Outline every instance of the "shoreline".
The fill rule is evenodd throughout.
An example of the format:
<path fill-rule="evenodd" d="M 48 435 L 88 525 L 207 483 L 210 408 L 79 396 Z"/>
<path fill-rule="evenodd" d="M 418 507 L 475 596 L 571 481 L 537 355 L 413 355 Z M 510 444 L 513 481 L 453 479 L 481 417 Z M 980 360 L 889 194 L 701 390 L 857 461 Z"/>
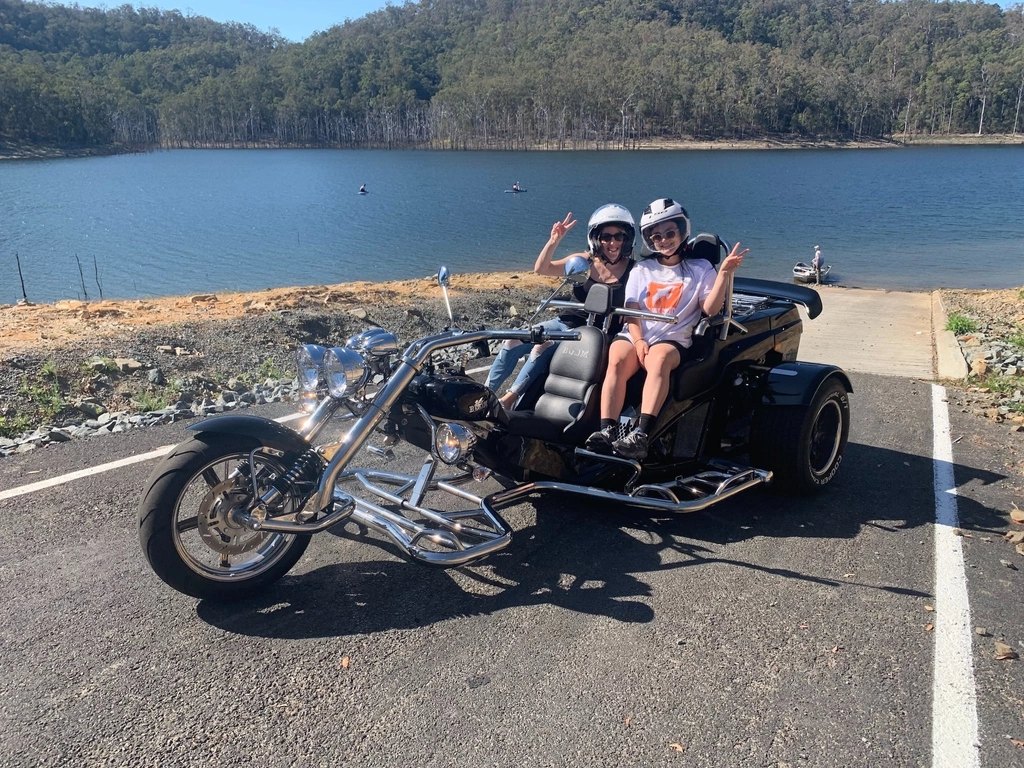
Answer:
<path fill-rule="evenodd" d="M 1024 146 L 1024 134 L 984 134 L 924 135 L 885 139 L 815 139 L 806 137 L 774 136 L 744 138 L 698 139 L 662 139 L 630 142 L 626 145 L 610 142 L 589 142 L 583 147 L 558 147 L 536 142 L 524 149 L 508 149 L 500 145 L 465 149 L 454 149 L 443 147 L 401 147 L 394 151 L 469 152 L 482 151 L 535 152 L 616 151 L 695 151 L 720 150 L 868 149 L 895 149 L 928 146 Z M 340 147 L 223 144 L 183 147 L 160 145 L 147 148 L 96 147 L 72 148 L 26 145 L 0 146 L 0 160 L 59 159 L 106 156 L 183 149 L 228 149 L 251 150 L 298 149 L 334 149 L 355 151 L 384 148 L 378 147 L 355 148 Z"/>
<path fill-rule="evenodd" d="M 411 307 L 435 299 L 443 306 L 442 294 L 433 277 L 385 281 L 359 281 L 301 286 L 288 286 L 241 292 L 214 292 L 140 298 L 82 300 L 63 299 L 52 302 L 19 301 L 13 304 L 0 304 L 0 358 L 23 351 L 45 352 L 79 341 L 84 335 L 99 339 L 120 333 L 182 324 L 237 320 L 249 315 L 305 310 L 349 312 L 385 296 L 396 308 Z M 556 278 L 542 277 L 529 270 L 462 274 L 450 288 L 452 297 L 467 296 L 500 298 L 513 285 L 520 291 L 532 293 L 552 289 L 561 282 Z M 917 293 L 950 292 L 974 296 L 1024 295 L 1024 286 L 999 288 L 939 288 L 897 289 L 824 282 L 818 290 L 875 291 L 890 293 Z"/>

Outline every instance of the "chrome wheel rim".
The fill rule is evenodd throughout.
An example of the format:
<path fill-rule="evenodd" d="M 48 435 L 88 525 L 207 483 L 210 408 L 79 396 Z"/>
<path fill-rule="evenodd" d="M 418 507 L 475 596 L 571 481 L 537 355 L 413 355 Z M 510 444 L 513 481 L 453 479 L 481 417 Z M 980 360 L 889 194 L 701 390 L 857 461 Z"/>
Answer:
<path fill-rule="evenodd" d="M 249 461 L 249 453 L 235 453 L 220 457 L 204 466 L 190 478 L 177 500 L 172 530 L 175 548 L 188 568 L 208 579 L 225 582 L 250 579 L 269 570 L 284 556 L 294 539 L 294 535 L 250 530 L 239 524 L 237 512 L 247 505 L 252 496 L 251 480 L 234 472 L 240 463 Z M 284 466 L 259 453 L 256 458 L 257 488 L 263 494 L 271 482 L 286 471 Z M 298 499 L 289 494 L 280 508 L 274 510 L 274 517 L 286 516 L 297 511 Z"/>

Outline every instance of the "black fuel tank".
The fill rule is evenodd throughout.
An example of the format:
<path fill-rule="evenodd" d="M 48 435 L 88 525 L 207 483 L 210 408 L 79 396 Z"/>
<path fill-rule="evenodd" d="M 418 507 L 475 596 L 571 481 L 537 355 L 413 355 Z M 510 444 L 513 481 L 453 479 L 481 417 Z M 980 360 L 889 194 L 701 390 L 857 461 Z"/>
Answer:
<path fill-rule="evenodd" d="M 464 375 L 434 373 L 417 376 L 410 385 L 406 393 L 405 400 L 415 402 L 423 406 L 431 417 L 441 420 L 474 421 L 504 421 L 504 411 L 495 394 L 484 385 Z"/>

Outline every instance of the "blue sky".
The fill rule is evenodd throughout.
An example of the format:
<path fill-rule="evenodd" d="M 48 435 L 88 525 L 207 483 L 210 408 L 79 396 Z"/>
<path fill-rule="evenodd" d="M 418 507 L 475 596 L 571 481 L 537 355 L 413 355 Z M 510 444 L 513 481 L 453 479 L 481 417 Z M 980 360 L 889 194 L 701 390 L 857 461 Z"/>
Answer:
<path fill-rule="evenodd" d="M 140 2 L 129 0 L 135 6 L 156 7 L 166 10 L 177 9 L 186 15 L 205 16 L 220 22 L 232 21 L 252 24 L 265 32 L 275 26 L 285 38 L 298 42 L 304 40 L 315 31 L 322 31 L 349 18 L 356 19 L 390 4 L 402 6 L 403 0 L 309 0 L 182 0 L 178 3 L 173 0 L 144 0 Z M 79 2 L 81 6 L 114 8 L 122 4 L 115 0 L 108 2 Z"/>
<path fill-rule="evenodd" d="M 134 6 L 157 7 L 167 10 L 176 9 L 187 15 L 206 16 L 220 22 L 232 21 L 252 24 L 265 32 L 275 26 L 285 38 L 299 43 L 316 31 L 322 31 L 349 18 L 355 19 L 388 5 L 402 5 L 404 0 L 286 0 L 185 0 L 178 2 L 171 0 L 141 1 L 129 0 Z M 115 0 L 108 3 L 82 2 L 78 4 L 90 7 L 116 7 L 121 4 Z M 1007 9 L 1015 0 L 1001 0 L 1000 5 Z"/>

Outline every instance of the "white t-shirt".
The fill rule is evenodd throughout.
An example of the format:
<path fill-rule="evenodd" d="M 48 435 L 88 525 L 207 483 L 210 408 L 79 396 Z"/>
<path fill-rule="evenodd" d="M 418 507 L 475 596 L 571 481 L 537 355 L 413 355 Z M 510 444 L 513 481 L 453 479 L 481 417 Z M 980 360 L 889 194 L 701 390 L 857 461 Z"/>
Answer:
<path fill-rule="evenodd" d="M 643 338 L 650 344 L 662 341 L 673 341 L 688 349 L 692 343 L 692 331 L 701 316 L 701 306 L 712 290 L 717 274 L 710 262 L 703 259 L 685 259 L 677 266 L 664 266 L 655 257 L 639 262 L 632 270 L 626 283 L 625 302 L 636 302 L 640 310 L 676 316 L 680 320 L 675 324 L 654 321 L 640 320 Z"/>

